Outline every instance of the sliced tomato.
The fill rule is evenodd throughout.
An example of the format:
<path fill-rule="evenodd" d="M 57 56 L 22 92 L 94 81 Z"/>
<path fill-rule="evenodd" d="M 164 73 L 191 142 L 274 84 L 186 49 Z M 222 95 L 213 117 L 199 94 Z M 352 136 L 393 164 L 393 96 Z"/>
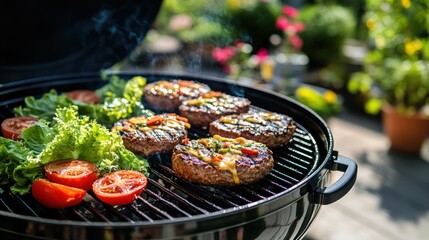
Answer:
<path fill-rule="evenodd" d="M 165 120 L 161 117 L 159 116 L 155 116 L 153 117 L 146 122 L 147 127 L 148 126 L 159 125 Z"/>
<path fill-rule="evenodd" d="M 241 151 L 243 154 L 254 155 L 258 155 L 258 151 L 254 149 L 248 148 L 242 148 Z"/>
<path fill-rule="evenodd" d="M 38 179 L 33 182 L 31 190 L 32 196 L 42 205 L 48 208 L 64 208 L 74 206 L 80 204 L 86 192 L 83 189 L 75 188 L 60 184 L 51 182 L 45 179 Z"/>
<path fill-rule="evenodd" d="M 85 190 L 90 190 L 94 181 L 97 180 L 98 176 L 97 168 L 95 164 L 88 161 L 83 160 L 71 159 L 64 159 L 62 160 L 57 160 L 44 165 L 44 170 L 45 176 L 52 182 L 58 183 L 72 187 L 79 188 Z"/>
<path fill-rule="evenodd" d="M 188 121 L 189 120 L 185 117 L 180 116 L 176 116 L 176 119 L 183 122 L 187 123 Z"/>
<path fill-rule="evenodd" d="M 20 116 L 16 117 L 8 118 L 3 121 L 1 125 L 2 131 L 4 137 L 7 138 L 14 140 L 21 140 L 20 136 L 23 130 L 34 125 L 39 119 L 34 117 L 24 116 Z"/>
<path fill-rule="evenodd" d="M 189 144 L 190 140 L 190 138 L 186 138 L 182 140 L 182 144 L 187 145 Z"/>
<path fill-rule="evenodd" d="M 176 82 L 180 85 L 178 86 L 184 87 L 188 87 L 192 88 L 197 86 L 197 84 L 196 83 L 192 81 L 183 80 L 179 80 Z"/>
<path fill-rule="evenodd" d="M 66 96 L 74 100 L 79 101 L 85 103 L 92 104 L 96 104 L 100 102 L 100 98 L 99 97 L 94 91 L 82 89 L 77 89 L 79 90 L 74 90 L 66 93 Z"/>
<path fill-rule="evenodd" d="M 211 160 L 213 161 L 211 162 L 220 162 L 225 158 L 221 155 L 214 155 L 216 156 L 212 156 Z"/>
<path fill-rule="evenodd" d="M 142 173 L 136 171 L 130 170 L 119 170 L 105 175 L 94 182 L 93 187 L 93 191 L 97 198 L 103 202 L 110 205 L 124 205 L 132 203 L 135 199 L 138 196 L 144 191 L 147 185 L 147 177 Z"/>
<path fill-rule="evenodd" d="M 209 92 L 204 94 L 203 97 L 206 98 L 220 97 L 224 94 L 221 92 L 215 91 L 211 91 Z"/>

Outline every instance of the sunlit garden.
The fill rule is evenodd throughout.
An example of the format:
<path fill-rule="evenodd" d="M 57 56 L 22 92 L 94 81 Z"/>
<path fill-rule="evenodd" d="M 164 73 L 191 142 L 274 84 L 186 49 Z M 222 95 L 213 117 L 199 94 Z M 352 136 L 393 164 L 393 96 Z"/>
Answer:
<path fill-rule="evenodd" d="M 0 235 L 12 239 L 23 237 L 42 239 L 102 238 L 117 239 L 234 239 L 372 240 L 429 239 L 429 0 L 158 0 L 139 1 L 116 1 L 5 1 L 0 11 L 3 36 L 0 40 L 0 116 L 2 128 L 0 150 Z"/>
<path fill-rule="evenodd" d="M 384 112 L 397 112 L 401 116 L 417 115 L 426 119 L 429 114 L 429 71 L 427 59 L 429 55 L 429 44 L 428 40 L 429 20 L 428 3 L 424 1 L 396 1 L 388 0 L 366 1 L 259 1 L 255 0 L 197 1 L 190 0 L 184 1 L 170 0 L 164 2 L 156 22 L 143 43 L 131 56 L 129 61 L 133 67 L 155 69 L 171 72 L 206 72 L 252 86 L 266 88 L 289 96 L 310 107 L 325 119 L 338 115 L 345 108 L 370 116 L 380 117 Z M 405 147 L 404 151 L 417 151 L 426 136 L 420 136 L 416 147 Z M 425 122 L 417 131 L 427 133 L 429 123 Z M 411 130 L 413 139 L 416 133 Z"/>

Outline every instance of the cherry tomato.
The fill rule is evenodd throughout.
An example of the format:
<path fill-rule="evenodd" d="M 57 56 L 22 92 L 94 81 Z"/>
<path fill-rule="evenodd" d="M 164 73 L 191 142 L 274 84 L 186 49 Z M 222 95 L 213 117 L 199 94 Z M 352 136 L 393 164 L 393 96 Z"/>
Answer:
<path fill-rule="evenodd" d="M 96 104 L 100 102 L 100 98 L 99 97 L 94 91 L 88 90 L 78 89 L 80 90 L 74 90 L 66 93 L 66 96 L 74 100 L 79 101 L 85 103 L 92 104 Z"/>
<path fill-rule="evenodd" d="M 81 189 L 75 188 L 60 184 L 51 182 L 45 179 L 38 179 L 33 182 L 31 190 L 32 196 L 42 205 L 48 208 L 64 208 L 74 206 L 80 204 L 85 194 L 87 192 Z"/>
<path fill-rule="evenodd" d="M 98 178 L 97 168 L 95 164 L 88 161 L 73 159 L 64 159 L 55 161 L 45 164 L 44 169 L 45 175 L 49 180 L 53 182 L 58 183 L 72 187 L 79 188 L 85 190 L 90 190 L 94 181 Z"/>
<path fill-rule="evenodd" d="M 20 117 L 16 117 L 8 118 L 3 121 L 1 125 L 2 131 L 4 137 L 7 138 L 14 140 L 21 140 L 20 136 L 23 130 L 34 125 L 39 119 L 34 117 L 24 116 L 18 116 Z"/>
<path fill-rule="evenodd" d="M 258 153 L 258 151 L 254 149 L 248 148 L 242 148 L 241 151 L 243 154 L 253 155 L 257 155 Z"/>
<path fill-rule="evenodd" d="M 119 170 L 105 175 L 95 181 L 92 188 L 95 195 L 103 202 L 110 205 L 124 205 L 132 203 L 135 199 L 138 196 L 145 190 L 147 183 L 147 177 L 142 173 L 136 171 L 130 170 Z"/>

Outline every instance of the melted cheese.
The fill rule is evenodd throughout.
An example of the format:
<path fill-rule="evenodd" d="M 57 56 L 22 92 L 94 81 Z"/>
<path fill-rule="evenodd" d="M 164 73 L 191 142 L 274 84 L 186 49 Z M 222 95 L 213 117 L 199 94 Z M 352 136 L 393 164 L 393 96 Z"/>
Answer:
<path fill-rule="evenodd" d="M 123 130 L 129 132 L 133 132 L 131 131 L 138 130 L 144 132 L 150 131 L 155 129 L 159 129 L 168 132 L 174 130 L 178 130 L 184 127 L 190 128 L 190 124 L 177 119 L 175 114 L 168 114 L 170 115 L 164 114 L 166 115 L 157 115 L 161 116 L 163 121 L 159 124 L 156 124 L 149 126 L 146 125 L 148 121 L 149 121 L 154 117 L 134 117 L 127 120 L 129 124 L 125 124 L 126 126 L 115 125 L 112 130 L 118 131 Z"/>
<path fill-rule="evenodd" d="M 233 180 L 237 185 L 240 181 L 237 172 L 236 166 L 236 162 L 241 159 L 242 152 L 240 151 L 241 147 L 254 143 L 255 142 L 241 137 L 233 139 L 223 137 L 215 134 L 212 138 L 203 138 L 198 140 L 198 143 L 203 145 L 205 149 L 200 149 L 202 148 L 196 150 L 191 148 L 188 149 L 188 153 L 189 153 L 206 162 L 214 165 L 220 170 L 229 171 L 232 175 Z M 231 144 L 226 148 L 222 147 L 222 143 L 226 142 Z"/>

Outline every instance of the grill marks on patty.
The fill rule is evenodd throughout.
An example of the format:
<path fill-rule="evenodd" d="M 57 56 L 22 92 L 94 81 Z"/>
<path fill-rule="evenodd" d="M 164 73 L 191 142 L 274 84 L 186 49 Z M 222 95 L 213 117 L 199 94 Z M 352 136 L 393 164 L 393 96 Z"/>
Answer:
<path fill-rule="evenodd" d="M 150 117 L 136 117 L 128 119 L 124 119 L 119 121 L 114 125 L 113 130 L 118 132 L 122 139 L 126 148 L 135 153 L 146 156 L 150 156 L 156 153 L 162 153 L 171 151 L 174 147 L 176 145 L 182 142 L 187 136 L 187 130 L 185 130 L 191 126 L 187 123 L 187 119 L 172 113 L 166 113 L 164 114 L 157 115 Z"/>
<path fill-rule="evenodd" d="M 179 178 L 198 184 L 231 186 L 252 183 L 265 177 L 274 168 L 274 161 L 270 148 L 284 145 L 291 140 L 296 128 L 294 121 L 288 116 L 276 113 L 249 111 L 251 103 L 248 99 L 229 95 L 221 92 L 211 91 L 209 87 L 203 84 L 190 81 L 175 80 L 171 81 L 160 81 L 146 85 L 144 95 L 150 106 L 156 110 L 169 111 L 178 111 L 180 115 L 166 113 L 150 117 L 139 117 L 121 120 L 114 125 L 113 130 L 118 131 L 122 138 L 126 147 L 135 153 L 146 156 L 173 151 L 171 159 L 173 169 Z M 210 127 L 209 132 L 214 137 L 188 140 L 186 128 L 190 128 L 190 124 L 197 127 Z"/>
<path fill-rule="evenodd" d="M 165 80 L 161 80 L 156 82 L 148 84 L 144 87 L 144 97 L 145 99 L 151 107 L 157 110 L 173 112 L 177 110 L 180 105 L 183 101 L 200 97 L 202 94 L 210 92 L 210 87 L 204 84 L 192 81 L 184 80 L 175 80 L 169 81 Z"/>
<path fill-rule="evenodd" d="M 253 112 L 243 113 L 238 115 L 236 114 L 224 116 L 210 124 L 209 133 L 213 135 L 217 134 L 226 137 L 233 138 L 242 137 L 263 143 L 272 148 L 286 144 L 291 140 L 296 129 L 296 125 L 292 118 L 286 115 L 270 112 L 263 112 L 251 111 Z"/>
<path fill-rule="evenodd" d="M 240 137 L 235 139 L 223 137 L 216 135 L 210 138 L 204 138 L 196 140 L 186 141 L 182 144 L 175 146 L 172 157 L 172 168 L 179 177 L 191 182 L 206 185 L 223 185 L 228 186 L 252 183 L 261 179 L 270 172 L 274 165 L 274 161 L 271 151 L 264 144 L 260 143 Z"/>
<path fill-rule="evenodd" d="M 232 96 L 224 93 L 212 91 L 205 94 L 198 98 L 184 101 L 179 108 L 179 113 L 183 116 L 188 118 L 190 123 L 194 126 L 201 127 L 208 127 L 211 122 L 225 115 L 233 114 L 237 114 L 247 112 L 250 108 L 251 103 L 248 99 L 239 97 Z"/>

